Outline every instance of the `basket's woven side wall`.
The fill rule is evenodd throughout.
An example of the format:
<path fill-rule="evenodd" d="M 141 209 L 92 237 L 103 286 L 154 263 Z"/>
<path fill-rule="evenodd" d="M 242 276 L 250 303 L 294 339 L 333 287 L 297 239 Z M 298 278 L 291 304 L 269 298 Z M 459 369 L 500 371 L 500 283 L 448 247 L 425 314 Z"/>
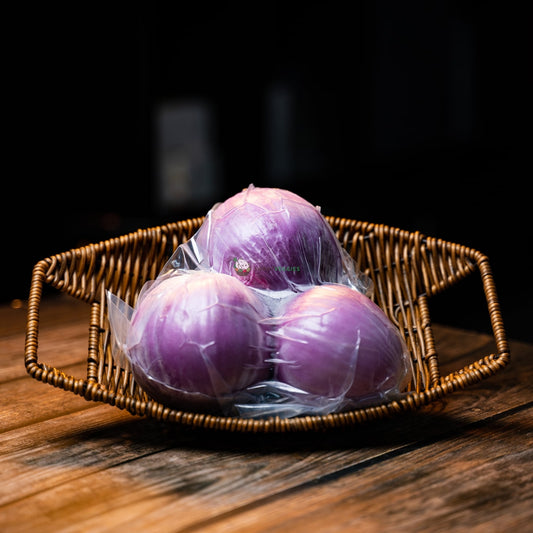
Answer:
<path fill-rule="evenodd" d="M 376 300 L 382 307 L 387 308 L 386 301 L 392 301 L 388 289 L 392 288 L 389 282 L 395 277 L 391 272 L 396 270 L 396 274 L 408 272 L 410 278 L 409 282 L 413 287 L 417 286 L 417 293 L 431 296 L 442 291 L 473 272 L 477 267 L 477 252 L 468 247 L 429 237 L 417 232 L 411 232 L 392 227 L 342 218 L 326 217 L 335 231 L 340 242 L 355 260 L 360 268 L 372 278 L 378 289 Z"/>
<path fill-rule="evenodd" d="M 49 259 L 50 265 L 45 277 L 45 282 L 52 286 L 88 303 L 101 299 L 106 288 L 130 305 L 134 306 L 138 293 L 146 281 L 155 278 L 174 249 L 181 243 L 189 239 L 200 225 L 203 219 L 197 218 L 143 230 L 53 256 Z"/>
<path fill-rule="evenodd" d="M 478 264 L 477 252 L 468 247 L 428 237 L 418 251 L 417 263 L 421 271 L 424 281 L 424 288 L 429 297 L 444 290 L 470 274 L 477 268 Z"/>

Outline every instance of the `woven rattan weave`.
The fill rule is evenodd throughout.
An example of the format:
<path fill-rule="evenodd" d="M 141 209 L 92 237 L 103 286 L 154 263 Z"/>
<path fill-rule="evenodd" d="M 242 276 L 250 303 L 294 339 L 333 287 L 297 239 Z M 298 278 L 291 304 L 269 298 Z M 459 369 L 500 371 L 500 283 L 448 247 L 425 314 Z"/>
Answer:
<path fill-rule="evenodd" d="M 410 351 L 415 371 L 409 392 L 403 399 L 374 406 L 323 416 L 305 416 L 290 418 L 250 419 L 189 412 L 172 409 L 153 400 L 136 384 L 129 369 L 118 366 L 113 359 L 111 337 L 107 314 L 105 293 L 107 289 L 134 307 L 141 287 L 147 280 L 154 279 L 176 247 L 190 238 L 201 225 L 203 218 L 195 218 L 137 231 L 123 236 L 72 250 L 42 260 L 34 266 L 29 298 L 25 354 L 26 370 L 33 378 L 79 395 L 90 401 L 107 403 L 134 414 L 197 427 L 244 432 L 282 432 L 319 430 L 350 426 L 416 409 L 494 374 L 509 362 L 510 355 L 493 278 L 488 260 L 484 254 L 464 246 L 387 226 L 343 218 L 326 217 L 344 247 L 374 283 L 374 299 L 400 329 Z M 432 330 L 428 302 L 432 296 L 446 289 L 476 271 L 480 275 L 495 343 L 495 351 L 447 375 L 441 375 L 437 348 Z M 90 315 L 86 379 L 75 378 L 58 369 L 39 361 L 38 352 L 40 304 L 45 284 L 87 303 L 91 308 Z"/>

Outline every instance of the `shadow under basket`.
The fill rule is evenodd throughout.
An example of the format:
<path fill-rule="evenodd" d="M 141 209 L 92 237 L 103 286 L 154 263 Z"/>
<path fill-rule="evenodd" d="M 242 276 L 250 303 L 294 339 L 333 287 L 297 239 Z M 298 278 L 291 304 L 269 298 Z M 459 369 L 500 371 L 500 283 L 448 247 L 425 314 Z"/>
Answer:
<path fill-rule="evenodd" d="M 508 364 L 510 355 L 490 266 L 486 256 L 471 248 L 387 226 L 342 218 L 326 217 L 343 246 L 374 283 L 374 299 L 399 329 L 406 342 L 412 358 L 414 375 L 408 391 L 401 399 L 339 413 L 324 415 L 255 419 L 190 412 L 168 407 L 150 398 L 135 381 L 130 370 L 118 366 L 112 357 L 112 342 L 107 313 L 106 290 L 110 291 L 133 307 L 144 283 L 156 277 L 177 246 L 191 238 L 204 221 L 201 217 L 141 230 L 116 238 L 85 246 L 41 260 L 34 267 L 29 298 L 25 353 L 25 363 L 28 374 L 38 380 L 81 396 L 90 401 L 107 403 L 139 416 L 151 417 L 164 421 L 209 429 L 248 432 L 285 432 L 323 430 L 351 426 L 417 409 L 440 399 L 446 395 L 489 377 Z M 437 349 L 431 325 L 428 300 L 475 271 L 480 275 L 495 343 L 495 352 L 449 374 L 441 375 Z M 91 305 L 86 379 L 76 378 L 38 360 L 39 312 L 44 285 L 48 285 Z"/>

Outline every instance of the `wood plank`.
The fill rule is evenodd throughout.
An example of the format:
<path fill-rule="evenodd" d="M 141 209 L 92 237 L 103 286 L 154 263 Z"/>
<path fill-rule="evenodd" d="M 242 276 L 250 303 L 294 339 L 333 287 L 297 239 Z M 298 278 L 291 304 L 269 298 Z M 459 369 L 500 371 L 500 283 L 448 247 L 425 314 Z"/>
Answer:
<path fill-rule="evenodd" d="M 40 323 L 47 327 L 59 326 L 60 327 L 73 321 L 81 321 L 89 317 L 90 309 L 88 304 L 65 294 L 59 294 L 55 295 L 44 295 L 41 300 L 40 309 Z M 16 305 L 0 305 L 0 338 L 6 337 L 19 334 L 24 334 L 27 320 L 27 301 L 18 301 Z"/>
<path fill-rule="evenodd" d="M 302 531 L 311 525 L 321 531 L 348 531 L 365 525 L 365 520 L 374 520 L 380 531 L 392 530 L 393 525 L 412 526 L 423 531 L 437 519 L 452 528 L 454 519 L 463 522 L 470 528 L 498 519 L 503 526 L 523 526 L 531 520 L 531 508 L 520 503 L 531 501 L 532 431 L 532 407 L 464 427 L 435 439 L 430 438 L 416 444 L 407 444 L 394 451 L 308 479 L 302 477 L 302 468 L 309 469 L 307 454 L 285 458 L 284 472 L 292 465 L 298 465 L 290 477 L 295 483 L 272 486 L 279 473 L 273 466 L 277 454 L 258 454 L 253 464 L 246 460 L 251 453 L 225 452 L 207 461 L 180 448 L 150 455 L 84 476 L 76 463 L 70 469 L 81 476 L 80 483 L 65 483 L 48 492 L 42 492 L 3 508 L 8 519 L 5 531 L 16 531 L 18 523 L 45 532 L 75 524 L 75 531 L 184 531 L 288 531 Z M 314 464 L 327 466 L 331 457 L 323 454 Z M 42 456 L 43 465 L 59 468 L 48 456 Z M 335 516 L 335 528 L 329 529 L 331 516 Z M 34 510 L 31 522 L 27 522 L 30 511 Z M 456 515 L 452 520 L 448 515 L 451 510 Z M 491 443 L 495 434 L 497 443 Z M 505 527 L 496 531 L 511 530 Z"/>
<path fill-rule="evenodd" d="M 59 369 L 87 359 L 90 307 L 86 304 L 66 295 L 43 300 L 40 311 L 38 356 L 40 362 Z M 0 351 L 2 363 L 0 367 L 0 383 L 26 375 L 24 360 L 25 338 L 27 317 L 25 304 L 22 308 L 13 308 L 6 306 L 0 306 Z"/>
<path fill-rule="evenodd" d="M 88 352 L 88 339 L 89 323 L 88 319 L 82 322 L 75 322 L 62 326 L 44 328 L 40 330 L 38 352 L 39 362 L 62 370 L 66 367 L 75 363 L 86 361 Z M 0 338 L 0 353 L 2 353 L 2 367 L 0 367 L 0 383 L 27 375 L 24 360 L 25 339 L 20 334 L 7 337 Z"/>
<path fill-rule="evenodd" d="M 24 453 L 28 450 L 34 450 L 40 446 L 49 445 L 56 442 L 63 446 L 75 438 L 91 436 L 93 433 L 110 431 L 117 434 L 117 439 L 123 438 L 121 424 L 141 423 L 142 419 L 133 416 L 127 412 L 110 405 L 93 402 L 83 402 L 88 408 L 79 411 L 69 412 L 8 431 L 0 435 L 0 456 L 9 454 Z"/>
<path fill-rule="evenodd" d="M 52 386 L 52 385 L 35 380 L 29 374 L 23 377 L 14 379 L 0 385 L 0 411 L 0 435 L 4 432 L 33 424 L 37 422 L 93 406 L 83 398 L 72 393 Z M 86 370 L 86 364 L 67 366 L 64 371 L 76 377 L 84 377 Z"/>
<path fill-rule="evenodd" d="M 533 403 L 528 408 L 510 412 L 466 427 L 434 442 L 433 438 L 416 446 L 405 446 L 386 458 L 347 468 L 334 474 L 229 512 L 225 515 L 199 521 L 179 531 L 202 531 L 263 532 L 308 531 L 310 527 L 316 531 L 434 531 L 529 532 L 533 518 L 533 508 L 530 504 L 533 496 Z"/>
<path fill-rule="evenodd" d="M 43 442 L 31 450 L 17 448 L 3 458 L 11 469 L 5 490 L 12 499 L 3 508 L 15 520 L 23 521 L 30 508 L 36 510 L 27 524 L 41 531 L 58 523 L 90 524 L 94 517 L 105 514 L 106 524 L 116 527 L 135 519 L 149 527 L 161 512 L 167 513 L 175 527 L 193 527 L 196 522 L 225 515 L 259 500 L 271 498 L 336 472 L 388 459 L 395 451 L 410 447 L 414 449 L 421 443 L 511 409 L 515 409 L 533 399 L 531 387 L 531 345 L 514 344 L 517 365 L 467 390 L 450 396 L 445 411 L 434 405 L 427 412 L 369 425 L 354 431 L 313 435 L 275 436 L 247 436 L 176 429 L 132 417 L 132 423 L 115 427 L 112 423 L 96 435 L 78 423 L 70 434 L 64 433 L 52 442 Z M 17 494 L 33 472 L 34 493 Z M 131 447 L 116 455 L 108 450 L 120 449 L 128 441 Z M 10 443 L 23 428 L 10 433 Z M 177 499 L 179 503 L 179 516 L 175 516 Z"/>
<path fill-rule="evenodd" d="M 463 358 L 467 352 L 482 349 L 494 349 L 495 345 L 494 338 L 490 335 L 448 326 L 440 324 L 433 324 L 432 328 L 438 352 L 443 354 L 444 361 L 452 362 L 459 358 Z"/>
<path fill-rule="evenodd" d="M 27 497 L 73 479 L 78 476 L 86 476 L 125 461 L 131 460 L 164 448 L 155 438 L 152 443 L 145 439 L 136 441 L 125 438 L 125 430 L 134 418 L 130 415 L 110 406 L 99 405 L 92 408 L 48 420 L 28 427 L 26 431 L 13 431 L 3 435 L 0 444 L 0 505 Z"/>

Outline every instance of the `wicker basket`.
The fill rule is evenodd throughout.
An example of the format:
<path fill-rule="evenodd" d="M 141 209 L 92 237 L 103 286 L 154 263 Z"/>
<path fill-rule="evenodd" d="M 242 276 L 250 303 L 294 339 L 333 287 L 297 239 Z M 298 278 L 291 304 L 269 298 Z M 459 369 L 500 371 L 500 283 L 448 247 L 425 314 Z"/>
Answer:
<path fill-rule="evenodd" d="M 509 362 L 510 356 L 491 270 L 486 256 L 470 248 L 391 227 L 342 218 L 326 217 L 344 247 L 374 283 L 375 300 L 402 332 L 412 357 L 415 373 L 409 392 L 403 399 L 365 408 L 322 416 L 305 416 L 290 418 L 252 419 L 187 412 L 170 408 L 151 399 L 134 380 L 130 371 L 114 364 L 105 295 L 106 288 L 134 307 L 139 290 L 147 280 L 154 279 L 177 246 L 190 238 L 203 222 L 203 218 L 196 218 L 142 230 L 43 259 L 35 265 L 30 289 L 25 356 L 26 370 L 33 378 L 74 393 L 91 401 L 108 403 L 133 414 L 197 427 L 244 432 L 276 432 L 322 430 L 337 427 L 345 427 L 415 409 L 435 401 L 452 392 L 491 376 Z M 452 373 L 442 376 L 428 309 L 428 299 L 475 271 L 480 274 L 497 351 Z M 78 379 L 38 360 L 39 310 L 44 283 L 91 305 L 86 379 Z"/>

